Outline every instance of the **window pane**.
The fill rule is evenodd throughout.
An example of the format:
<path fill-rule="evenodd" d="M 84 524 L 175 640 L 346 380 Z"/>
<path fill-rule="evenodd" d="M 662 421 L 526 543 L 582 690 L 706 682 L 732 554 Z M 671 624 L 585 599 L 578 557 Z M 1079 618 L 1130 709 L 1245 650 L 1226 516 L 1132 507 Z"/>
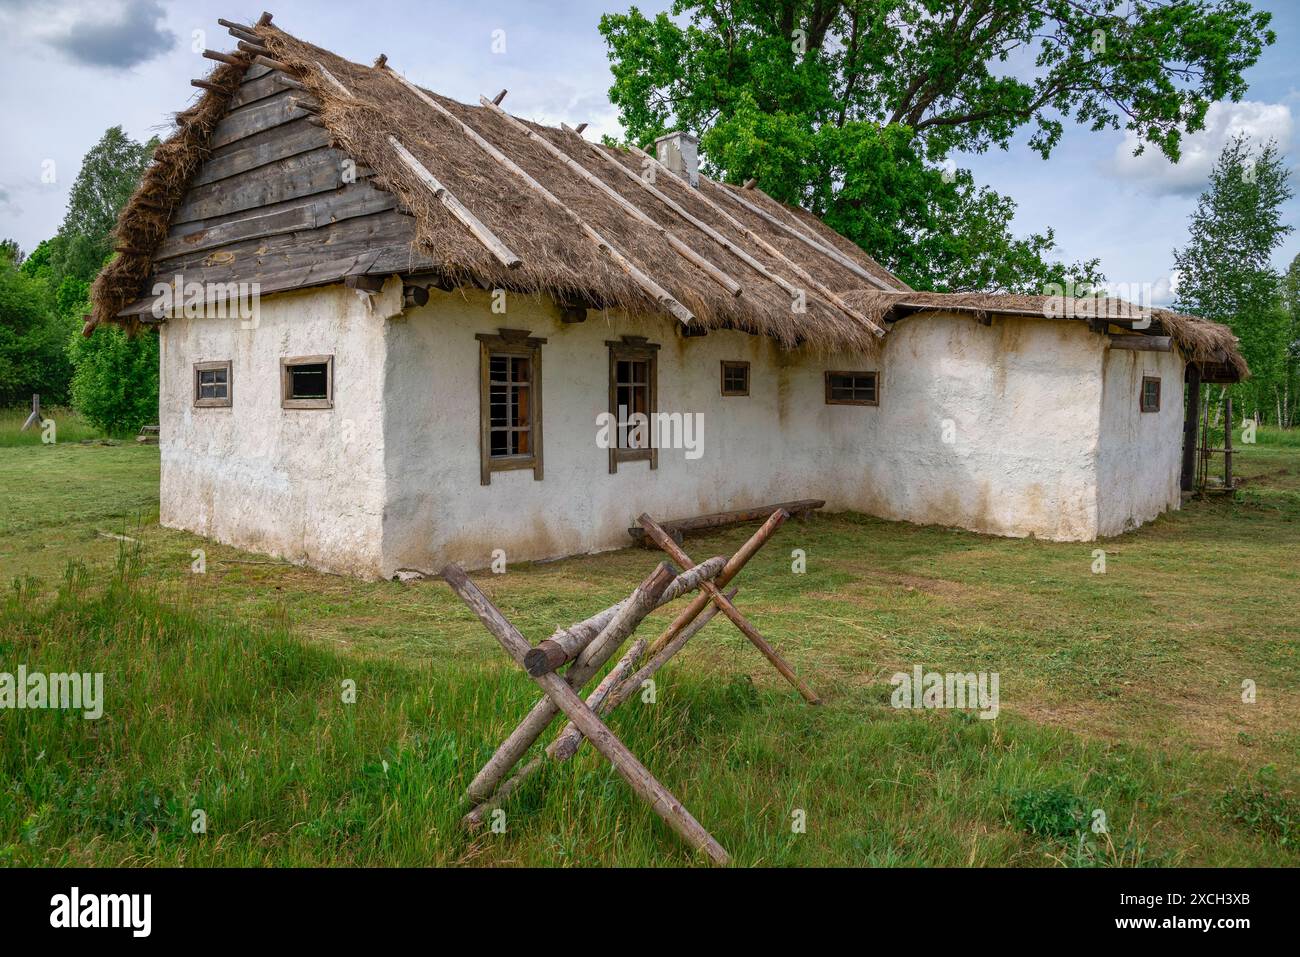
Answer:
<path fill-rule="evenodd" d="M 489 421 L 490 435 L 489 456 L 496 457 L 532 454 L 531 430 L 531 386 L 532 366 L 531 357 L 502 354 L 489 354 Z"/>
<path fill-rule="evenodd" d="M 311 363 L 288 367 L 290 392 L 289 399 L 328 399 L 328 372 L 326 363 Z"/>

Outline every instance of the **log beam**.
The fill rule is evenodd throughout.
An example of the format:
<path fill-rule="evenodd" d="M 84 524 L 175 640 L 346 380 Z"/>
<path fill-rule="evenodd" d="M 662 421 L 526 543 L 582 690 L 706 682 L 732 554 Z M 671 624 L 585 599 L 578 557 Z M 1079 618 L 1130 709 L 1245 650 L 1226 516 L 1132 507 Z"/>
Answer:
<path fill-rule="evenodd" d="M 670 792 L 649 772 L 623 743 L 602 723 L 577 694 L 562 678 L 552 673 L 532 678 L 555 705 L 565 713 L 628 783 L 678 835 L 692 847 L 705 854 L 712 863 L 722 865 L 729 863 L 729 855 Z M 530 646 L 524 638 L 457 565 L 451 565 L 443 570 L 442 576 L 513 659 L 521 664 Z"/>
<path fill-rule="evenodd" d="M 709 596 L 714 603 L 745 636 L 799 692 L 808 703 L 816 705 L 821 703 L 820 699 L 804 681 L 800 679 L 791 667 L 721 592 L 712 582 L 704 582 L 701 587 L 704 594 Z M 682 548 L 647 514 L 642 514 L 638 520 L 651 539 L 676 561 L 689 569 L 694 565 Z"/>

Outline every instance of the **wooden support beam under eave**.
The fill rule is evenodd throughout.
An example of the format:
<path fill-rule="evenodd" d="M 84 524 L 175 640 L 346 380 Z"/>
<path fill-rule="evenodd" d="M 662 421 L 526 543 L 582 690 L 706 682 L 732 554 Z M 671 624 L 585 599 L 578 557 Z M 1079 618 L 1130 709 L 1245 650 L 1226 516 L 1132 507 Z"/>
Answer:
<path fill-rule="evenodd" d="M 1172 336 L 1152 336 L 1132 335 L 1130 336 L 1111 336 L 1109 344 L 1111 348 L 1130 351 L 1140 351 L 1171 352 L 1173 348 Z"/>

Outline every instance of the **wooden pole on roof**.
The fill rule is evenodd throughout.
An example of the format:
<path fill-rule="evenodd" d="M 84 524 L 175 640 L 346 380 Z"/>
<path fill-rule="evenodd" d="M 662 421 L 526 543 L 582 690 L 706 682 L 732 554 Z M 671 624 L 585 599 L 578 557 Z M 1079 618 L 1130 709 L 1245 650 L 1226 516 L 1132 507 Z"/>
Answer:
<path fill-rule="evenodd" d="M 249 59 L 208 49 L 204 49 L 202 56 L 209 59 L 225 63 L 233 66 L 244 67 L 248 66 L 248 60 Z"/>
<path fill-rule="evenodd" d="M 598 189 L 641 224 L 661 236 L 675 251 L 713 279 L 733 296 L 741 295 L 742 288 L 739 283 L 604 182 L 544 137 L 538 135 L 524 124 L 498 108 L 492 107 L 522 133 L 590 185 Z"/>
<path fill-rule="evenodd" d="M 584 235 L 626 272 L 639 285 L 668 311 L 684 323 L 688 323 L 695 317 L 665 290 L 634 266 L 614 247 L 540 183 L 471 127 L 398 73 L 390 70 L 391 75 L 416 95 L 423 102 L 450 121 L 498 163 L 519 177 L 532 189 L 553 205 L 582 231 Z M 480 98 L 485 105 L 490 102 Z"/>
<path fill-rule="evenodd" d="M 613 258 L 624 271 L 648 292 L 669 312 L 686 325 L 696 318 L 688 309 L 637 267 L 581 218 L 547 190 L 545 194 L 570 217 L 595 244 Z M 538 136 L 522 122 L 511 116 L 490 100 L 481 96 L 480 103 L 497 114 L 528 139 L 554 151 L 561 157 L 566 156 L 542 137 Z M 530 181 L 542 189 L 541 184 L 529 177 Z"/>
<path fill-rule="evenodd" d="M 763 237 L 746 226 L 711 199 L 700 189 L 698 193 L 701 199 L 739 231 L 773 257 L 784 262 L 808 285 L 831 304 L 856 321 L 863 323 L 878 337 L 885 336 L 885 330 L 873 321 L 850 306 L 838 295 L 814 277 L 801 265 L 782 252 Z M 656 164 L 667 175 L 675 175 L 651 156 L 635 146 L 630 146 L 633 152 Z"/>
<path fill-rule="evenodd" d="M 757 215 L 765 221 L 826 256 L 883 290 L 891 290 L 890 286 L 844 254 L 830 245 L 812 237 L 731 191 L 724 186 L 717 187 L 733 201 Z M 751 184 L 756 181 L 751 180 L 744 188 L 753 190 Z"/>
<path fill-rule="evenodd" d="M 522 265 L 523 260 L 509 248 L 462 203 L 412 154 L 391 134 L 386 138 L 404 164 L 408 166 L 452 215 L 457 219 L 507 268 L 513 269 Z"/>
<path fill-rule="evenodd" d="M 456 218 L 507 268 L 514 269 L 522 265 L 523 260 L 508 247 L 458 199 L 394 136 L 390 134 L 387 139 L 403 163 L 410 168 L 450 213 Z M 321 63 L 317 61 L 316 65 L 325 79 L 338 89 L 343 95 L 352 98 L 352 92 Z"/>
<path fill-rule="evenodd" d="M 788 295 L 797 296 L 800 290 L 783 277 L 774 273 L 743 249 L 704 221 L 700 220 L 662 191 L 622 164 L 596 144 L 581 140 L 595 153 L 629 179 L 635 182 L 688 223 L 703 232 L 716 243 L 736 256 L 765 278 L 781 287 Z"/>

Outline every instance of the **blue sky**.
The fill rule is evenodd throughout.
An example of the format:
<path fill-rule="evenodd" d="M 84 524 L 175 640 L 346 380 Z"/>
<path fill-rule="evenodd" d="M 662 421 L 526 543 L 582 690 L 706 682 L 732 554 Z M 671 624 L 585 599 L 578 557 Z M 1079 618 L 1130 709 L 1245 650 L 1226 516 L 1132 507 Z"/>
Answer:
<path fill-rule="evenodd" d="M 7 135 L 0 145 L 0 236 L 13 236 L 27 250 L 58 229 L 82 155 L 110 125 L 121 124 L 136 139 L 166 131 L 169 115 L 185 106 L 194 92 L 188 79 L 204 75 L 211 64 L 199 55 L 204 46 L 227 50 L 234 43 L 215 20 L 254 21 L 263 7 L 241 0 L 0 0 L 0 96 Z M 1050 161 L 1043 161 L 1020 141 L 1010 150 L 955 158 L 977 179 L 1018 201 L 1017 231 L 1056 229 L 1060 257 L 1070 261 L 1098 256 L 1110 281 L 1150 289 L 1157 303 L 1167 299 L 1173 248 L 1185 242 L 1187 220 L 1222 140 L 1238 129 L 1279 139 L 1300 189 L 1296 150 L 1300 137 L 1300 6 L 1288 0 L 1257 0 L 1256 6 L 1273 11 L 1278 41 L 1249 73 L 1250 89 L 1244 102 L 1214 107 L 1209 130 L 1190 138 L 1184 161 L 1175 167 L 1152 151 L 1135 161 L 1122 133 L 1097 133 L 1069 127 Z M 629 0 L 561 0 L 551 3 L 492 0 L 458 3 L 373 0 L 366 2 L 274 0 L 275 22 L 287 30 L 354 60 L 368 62 L 381 52 L 412 80 L 467 102 L 508 87 L 506 106 L 517 114 L 550 123 L 587 121 L 592 135 L 618 132 L 616 113 L 606 98 L 611 78 L 597 23 L 602 12 L 626 10 Z M 1292 234 L 1275 259 L 1280 268 L 1300 251 L 1300 236 Z M 1300 225 L 1300 200 L 1291 201 L 1287 221 Z M 637 4 L 647 14 L 669 5 L 649 0 Z M 494 52 L 494 31 L 504 31 L 504 51 Z"/>

